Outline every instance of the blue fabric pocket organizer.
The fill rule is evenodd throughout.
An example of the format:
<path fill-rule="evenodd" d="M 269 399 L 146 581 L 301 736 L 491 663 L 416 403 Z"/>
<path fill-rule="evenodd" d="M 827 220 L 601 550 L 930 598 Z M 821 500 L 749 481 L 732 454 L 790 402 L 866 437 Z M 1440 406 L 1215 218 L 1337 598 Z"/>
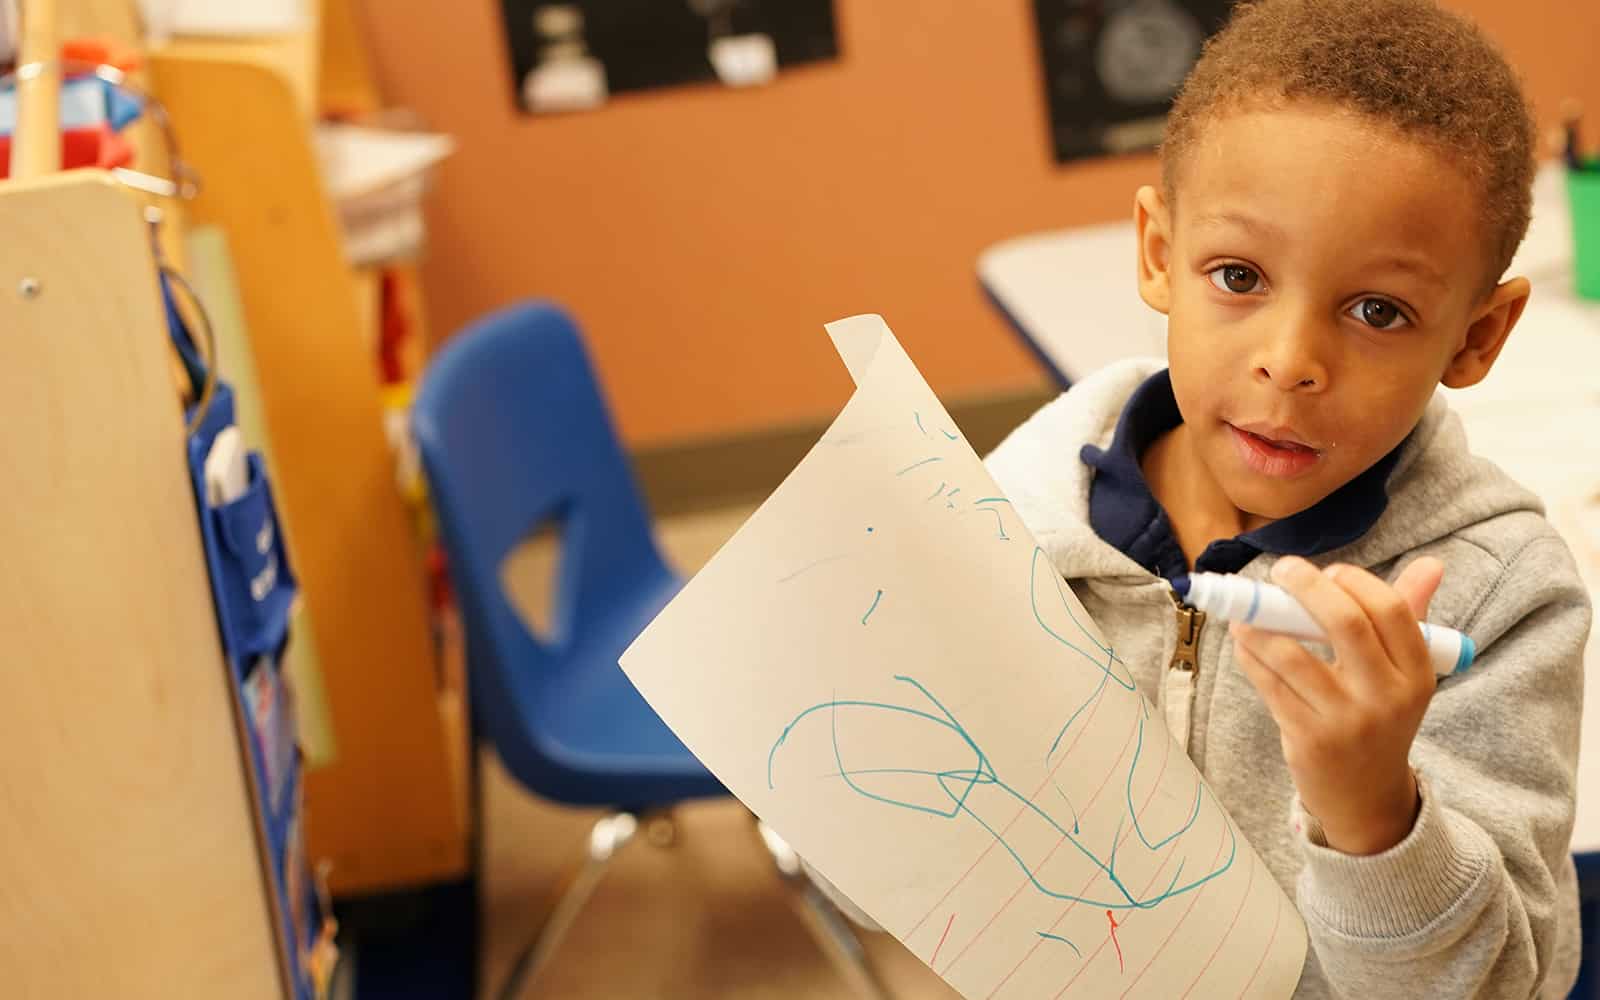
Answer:
<path fill-rule="evenodd" d="M 264 466 L 259 453 L 249 455 L 249 484 L 243 495 L 221 506 L 213 507 L 205 500 L 204 460 L 218 432 L 233 423 L 234 404 L 230 388 L 218 383 L 205 416 L 188 442 L 188 460 L 200 518 L 200 525 L 224 648 L 234 666 L 237 681 L 242 681 L 255 656 L 278 656 L 287 638 L 289 612 L 297 587 Z"/>
<path fill-rule="evenodd" d="M 291 697 L 280 671 L 296 584 L 264 463 L 258 452 L 248 455 L 249 484 L 240 496 L 218 507 L 207 502 L 203 465 L 218 433 L 234 423 L 234 399 L 228 384 L 218 381 L 196 428 L 187 441 L 187 459 L 223 649 L 234 677 L 233 692 L 250 732 L 249 766 L 253 769 L 275 893 L 282 916 L 281 939 L 290 948 L 294 1000 L 313 1000 L 314 990 L 306 964 L 308 924 L 314 930 L 319 922 L 306 888 L 311 878 L 304 852 L 293 848 L 301 826 L 302 760 L 296 747 L 269 761 L 274 743 L 262 739 L 279 720 L 272 717 L 258 723 L 263 699 L 246 697 L 247 685 L 254 683 L 267 693 L 272 712 L 292 713 Z M 291 730 L 278 732 L 277 739 L 293 739 L 291 720 Z"/>

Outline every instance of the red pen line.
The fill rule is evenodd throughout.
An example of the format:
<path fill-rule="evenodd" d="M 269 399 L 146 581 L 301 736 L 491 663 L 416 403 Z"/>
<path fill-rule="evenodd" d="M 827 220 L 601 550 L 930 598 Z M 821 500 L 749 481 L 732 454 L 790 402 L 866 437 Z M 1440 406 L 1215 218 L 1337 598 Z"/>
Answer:
<path fill-rule="evenodd" d="M 1250 978 L 1240 992 L 1239 997 L 1243 998 L 1263 967 L 1266 957 L 1270 954 L 1283 913 L 1283 903 L 1281 902 L 1275 914 L 1274 923 L 1265 948 L 1259 961 Z"/>
<path fill-rule="evenodd" d="M 1059 1000 L 1082 974 L 1087 968 L 1094 958 L 1097 957 L 1106 942 L 1102 940 L 1100 946 L 1082 963 L 1077 971 L 1067 982 L 1055 996 L 1054 1000 Z M 1221 853 L 1222 847 L 1227 838 L 1228 833 L 1230 828 L 1227 822 L 1224 822 L 1222 828 L 1222 836 L 1220 836 L 1216 851 L 1211 864 L 1214 866 Z M 1179 919 L 1178 923 L 1181 924 L 1183 920 L 1192 909 L 1198 892 L 1204 889 L 1206 885 L 1202 885 L 1198 890 L 1195 890 L 1196 895 L 1192 895 L 1189 907 Z M 1169 850 L 1169 853 L 1163 861 L 1161 868 L 1158 869 L 1158 873 L 1164 869 L 1167 860 L 1170 860 L 1178 842 L 1176 840 Z M 1141 895 L 1148 891 L 1149 885 L 1154 883 L 1156 877 L 1153 877 L 1143 890 L 1141 890 Z M 1161 946 L 1157 948 L 1157 954 L 1172 936 L 1172 932 L 1169 932 L 1168 938 L 1162 942 Z M 1111 936 L 1111 940 L 1115 941 L 1115 933 L 1113 929 Z M 1118 950 L 1120 955 L 1120 945 L 1118 945 Z"/>
<path fill-rule="evenodd" d="M 1081 962 L 1077 971 L 1054 997 L 1058 998 L 1062 996 L 1098 956 L 1111 938 L 1102 938 L 1099 945 Z M 1154 885 L 1164 871 L 1167 865 L 1177 853 L 1178 842 L 1174 841 L 1167 849 L 1160 865 L 1141 891 L 1141 895 L 1149 891 L 1150 887 Z M 1067 915 L 1065 911 L 1057 923 Z"/>
<path fill-rule="evenodd" d="M 1034 943 L 1010 971 L 995 987 L 988 996 L 992 998 L 1006 982 L 1015 975 L 1040 946 L 1044 939 L 1040 938 Z M 1142 817 L 1154 795 L 1168 762 L 1171 744 L 1168 740 L 1168 753 L 1163 755 L 1162 763 L 1157 772 L 1156 778 L 1139 808 L 1138 815 Z M 1157 876 L 1153 876 L 1141 893 L 1146 892 L 1155 881 L 1176 849 L 1176 841 L 1169 849 L 1157 871 Z M 1049 929 L 1053 933 L 1075 906 L 1076 902 L 1068 902 Z M 1090 875 L 1089 879 L 1081 886 L 1076 895 L 1081 896 L 1101 873 L 1097 871 Z M 1130 826 L 1117 843 L 1119 847 L 1134 835 L 1134 829 Z"/>
<path fill-rule="evenodd" d="M 939 953 L 948 936 L 956 914 L 952 912 L 946 927 L 929 961 L 930 968 L 936 960 Z"/>
<path fill-rule="evenodd" d="M 1105 912 L 1110 924 L 1110 938 L 1115 948 L 1119 963 L 1119 971 L 1125 971 L 1123 956 L 1116 936 L 1116 932 L 1118 925 L 1111 910 L 1107 909 Z"/>
<path fill-rule="evenodd" d="M 1243 910 L 1247 904 L 1256 866 L 1254 852 L 1249 855 L 1250 865 L 1246 885 L 1239 904 L 1227 928 L 1223 933 L 1217 944 L 1196 975 L 1186 988 L 1180 999 L 1186 998 L 1205 974 L 1230 936 Z"/>
<path fill-rule="evenodd" d="M 1149 958 L 1118 999 L 1127 997 L 1138 982 L 1157 960 L 1196 906 L 1200 898 L 1213 884 L 1207 881 L 1192 892 L 1187 905 L 1177 921 L 1172 925 L 1167 934 L 1156 947 Z M 1223 840 L 1219 839 L 1218 847 L 1212 863 L 1213 867 L 1221 853 Z M 1225 823 L 1224 828 L 1225 835 L 1228 828 Z"/>
<path fill-rule="evenodd" d="M 965 945 L 940 974 L 945 975 L 964 957 L 973 946 L 990 928 L 1030 882 L 1025 876 L 1008 899 L 1000 906 L 983 926 Z M 1132 743 L 1139 719 L 1137 711 L 1134 716 L 1134 724 L 1130 729 L 1124 745 L 1115 761 L 1107 771 L 1100 784 L 1084 805 L 1082 812 L 1086 814 L 1090 809 L 1108 783 L 1110 778 L 1117 770 Z M 1040 864 L 1040 870 L 1049 859 L 1066 839 L 1064 835 L 1058 840 L 1056 845 Z"/>

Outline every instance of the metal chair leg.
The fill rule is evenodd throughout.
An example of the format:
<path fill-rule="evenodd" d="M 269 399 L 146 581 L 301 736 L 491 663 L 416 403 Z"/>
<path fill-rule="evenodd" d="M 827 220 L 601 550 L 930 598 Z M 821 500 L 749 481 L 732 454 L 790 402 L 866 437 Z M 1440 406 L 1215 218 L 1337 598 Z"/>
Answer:
<path fill-rule="evenodd" d="M 774 831 L 757 819 L 757 830 L 791 894 L 798 897 L 798 913 L 813 937 L 856 995 L 867 1000 L 888 1000 L 888 995 L 867 961 L 863 947 L 841 913 L 806 874 L 798 854 Z"/>
<path fill-rule="evenodd" d="M 639 828 L 639 819 L 631 813 L 617 812 L 601 818 L 592 828 L 589 836 L 586 855 L 569 873 L 560 890 L 556 904 L 532 938 L 519 953 L 507 979 L 497 995 L 502 1000 L 515 1000 L 528 981 L 534 978 L 558 947 L 594 891 L 617 851 L 630 841 Z"/>

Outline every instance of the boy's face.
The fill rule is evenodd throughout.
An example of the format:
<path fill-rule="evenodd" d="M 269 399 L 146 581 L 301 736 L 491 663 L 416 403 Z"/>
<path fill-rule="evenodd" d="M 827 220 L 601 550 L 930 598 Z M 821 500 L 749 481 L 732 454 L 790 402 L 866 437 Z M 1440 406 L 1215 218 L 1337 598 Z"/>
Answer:
<path fill-rule="evenodd" d="M 1141 296 L 1168 317 L 1168 352 L 1174 389 L 1187 431 L 1187 474 L 1206 476 L 1251 527 L 1306 509 L 1369 467 L 1399 443 L 1417 422 L 1436 385 L 1469 386 L 1486 375 L 1527 297 L 1527 281 L 1518 278 L 1485 293 L 1486 242 L 1479 223 L 1479 194 L 1466 177 L 1433 150 L 1354 114 L 1293 101 L 1284 107 L 1230 113 L 1206 125 L 1180 167 L 1174 206 L 1149 187 L 1136 198 Z"/>

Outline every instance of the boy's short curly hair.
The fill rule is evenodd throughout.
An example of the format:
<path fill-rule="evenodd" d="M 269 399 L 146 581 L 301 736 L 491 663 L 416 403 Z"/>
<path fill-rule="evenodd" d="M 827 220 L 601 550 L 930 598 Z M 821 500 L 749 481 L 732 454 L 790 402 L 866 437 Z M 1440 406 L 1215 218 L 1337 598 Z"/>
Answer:
<path fill-rule="evenodd" d="M 1311 100 L 1354 110 L 1439 150 L 1480 187 L 1485 238 L 1495 280 L 1505 271 L 1526 232 L 1531 212 L 1536 126 L 1517 77 L 1496 48 L 1473 23 L 1429 0 L 1249 0 L 1239 3 L 1227 25 L 1209 41 L 1176 98 L 1168 118 L 1161 152 L 1163 183 L 1171 200 L 1185 154 L 1207 122 L 1227 114 L 1290 100 Z"/>

